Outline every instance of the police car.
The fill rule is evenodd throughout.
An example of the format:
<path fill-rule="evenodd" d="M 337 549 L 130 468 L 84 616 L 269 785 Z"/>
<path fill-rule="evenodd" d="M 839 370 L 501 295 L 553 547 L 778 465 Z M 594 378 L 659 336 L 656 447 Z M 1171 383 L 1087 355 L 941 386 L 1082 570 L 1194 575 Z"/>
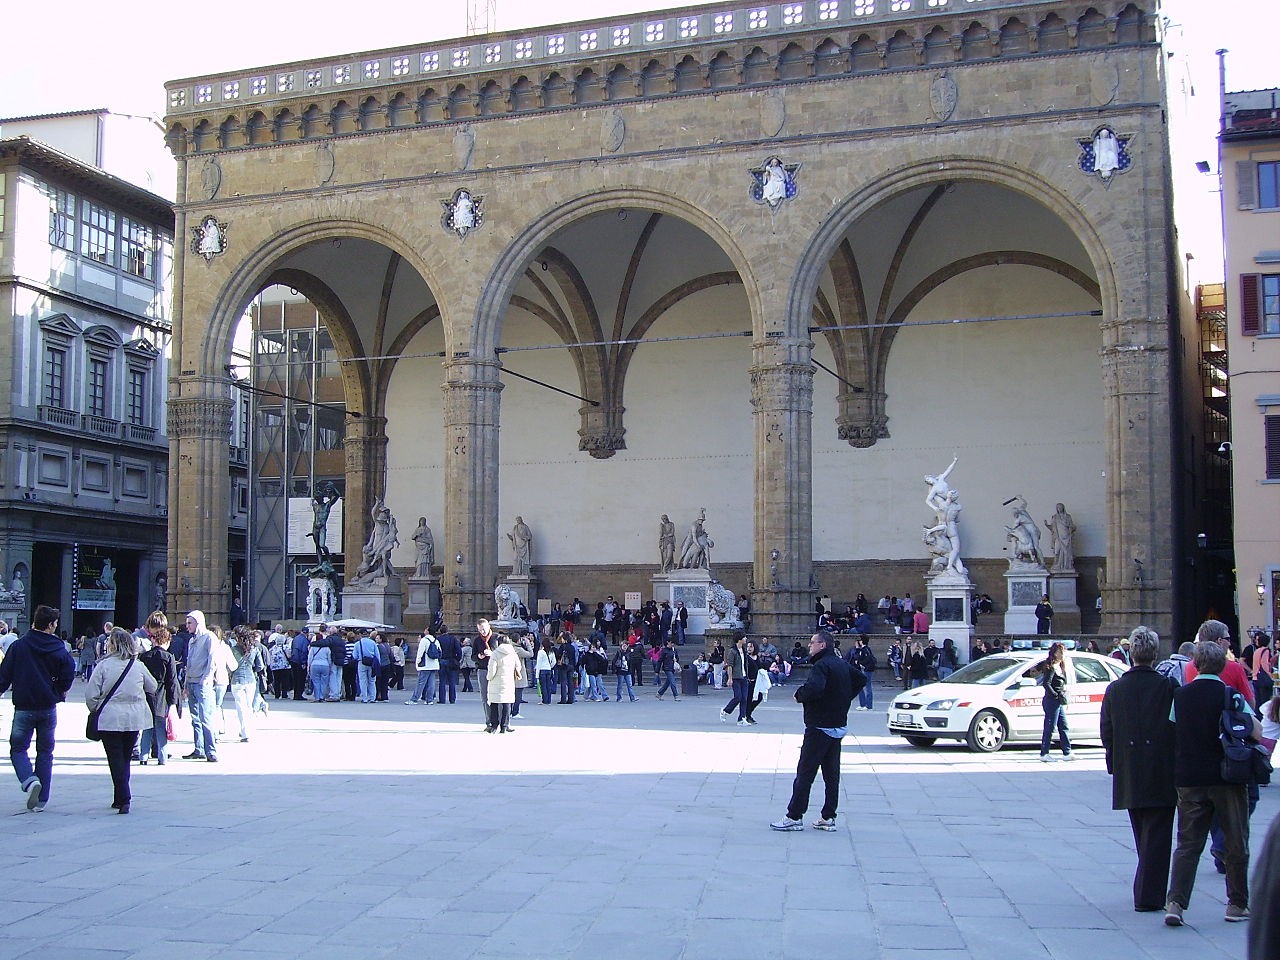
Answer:
<path fill-rule="evenodd" d="M 1043 689 L 1034 678 L 1022 677 L 1023 673 L 1046 656 L 1042 649 L 988 655 L 963 667 L 944 680 L 896 694 L 887 714 L 888 731 L 919 747 L 933 746 L 938 739 L 964 740 L 972 751 L 995 752 L 1008 742 L 1040 742 L 1043 726 Z M 1066 713 L 1072 740 L 1097 740 L 1100 736 L 1100 710 L 1106 687 L 1127 669 L 1125 663 L 1097 654 L 1067 651 L 1068 680 Z"/>

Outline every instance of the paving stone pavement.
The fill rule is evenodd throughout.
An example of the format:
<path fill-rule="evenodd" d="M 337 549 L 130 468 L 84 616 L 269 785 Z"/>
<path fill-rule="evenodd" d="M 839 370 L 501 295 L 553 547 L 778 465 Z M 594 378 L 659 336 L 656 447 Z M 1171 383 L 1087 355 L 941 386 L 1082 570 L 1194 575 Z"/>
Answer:
<path fill-rule="evenodd" d="M 839 831 L 776 833 L 767 824 L 784 813 L 800 745 L 801 713 L 785 687 L 760 708 L 753 729 L 719 722 L 720 691 L 658 702 L 647 684 L 636 703 L 528 704 L 511 735 L 486 735 L 474 694 L 453 705 L 402 705 L 408 690 L 384 705 L 279 703 L 243 744 L 230 708 L 218 765 L 183 760 L 133 769 L 133 813 L 121 819 L 110 807 L 111 787 L 101 747 L 83 739 L 82 685 L 60 711 L 52 799 L 45 813 L 29 814 L 7 763 L 0 772 L 12 816 L 0 809 L 0 866 L 7 892 L 0 904 L 0 957 L 4 960 L 205 960 L 229 949 L 249 960 L 405 957 L 427 955 L 446 960 L 596 960 L 811 960 L 816 957 L 902 960 L 1240 960 L 1246 925 L 1223 922 L 1224 888 L 1206 853 L 1184 929 L 1164 928 L 1161 914 L 1136 914 L 1131 908 L 1132 841 L 1126 815 L 1112 810 L 1100 745 L 1084 745 L 1075 764 L 1040 764 L 1034 747 L 978 756 L 957 745 L 921 751 L 885 734 L 883 710 L 852 713 L 845 743 Z M 1259 839 L 1280 805 L 1280 787 L 1264 789 L 1252 828 Z M 11 706 L 4 701 L 0 729 L 7 730 Z M 185 735 L 173 754 L 191 752 Z"/>

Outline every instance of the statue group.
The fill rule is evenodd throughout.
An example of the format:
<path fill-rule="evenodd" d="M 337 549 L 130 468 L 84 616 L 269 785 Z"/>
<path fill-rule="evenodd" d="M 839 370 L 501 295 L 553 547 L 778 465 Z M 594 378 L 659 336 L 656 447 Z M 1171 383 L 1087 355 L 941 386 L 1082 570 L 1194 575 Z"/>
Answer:
<path fill-rule="evenodd" d="M 393 515 L 383 500 L 379 499 L 371 510 L 372 526 L 369 538 L 363 548 L 361 562 L 350 581 L 351 585 L 371 584 L 381 578 L 390 579 L 397 575 L 391 560 L 392 551 L 399 544 L 397 524 Z"/>
<path fill-rule="evenodd" d="M 935 514 L 934 525 L 925 525 L 922 539 L 933 558 L 930 569 L 930 575 L 943 575 L 948 574 L 967 579 L 967 571 L 960 557 L 961 549 L 958 521 L 962 508 L 958 501 L 959 493 L 948 485 L 948 478 L 958 462 L 957 456 L 939 476 L 926 476 L 923 481 L 930 486 L 924 502 Z"/>

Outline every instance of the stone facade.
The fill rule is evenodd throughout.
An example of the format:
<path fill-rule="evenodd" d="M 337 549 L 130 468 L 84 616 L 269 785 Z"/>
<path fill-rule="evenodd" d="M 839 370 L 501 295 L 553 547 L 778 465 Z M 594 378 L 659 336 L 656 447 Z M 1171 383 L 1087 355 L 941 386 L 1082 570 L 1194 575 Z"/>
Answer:
<path fill-rule="evenodd" d="M 1110 576 L 1103 588 L 1106 631 L 1140 620 L 1172 628 L 1168 165 L 1153 13 L 1117 1 L 1094 6 L 991 2 L 925 14 L 820 20 L 819 4 L 802 4 L 806 18 L 744 36 L 752 10 L 731 5 L 662 13 L 665 41 L 600 53 L 582 38 L 619 29 L 611 23 L 574 25 L 578 48 L 551 57 L 554 37 L 537 34 L 527 70 L 512 64 L 518 33 L 459 42 L 455 65 L 428 76 L 427 62 L 450 63 L 450 44 L 169 84 L 171 147 L 180 160 L 178 235 L 211 215 L 227 229 L 227 249 L 212 258 L 187 250 L 178 275 L 176 401 L 217 401 L 231 337 L 250 299 L 280 277 L 310 276 L 309 293 L 349 358 L 347 408 L 386 415 L 382 405 L 398 352 L 427 324 L 438 324 L 444 340 L 444 435 L 426 442 L 442 456 L 445 614 L 453 624 L 489 612 L 499 570 L 499 498 L 517 481 L 499 472 L 503 353 L 509 311 L 519 308 L 539 317 L 573 349 L 583 404 L 577 447 L 605 464 L 627 450 L 626 357 L 650 321 L 631 323 L 626 298 L 636 272 L 623 270 L 615 320 L 593 304 L 591 225 L 607 214 L 680 220 L 713 250 L 693 286 L 734 289 L 751 343 L 752 603 L 758 630 L 800 633 L 810 623 L 814 584 L 814 333 L 822 334 L 842 382 L 837 411 L 821 411 L 821 429 L 836 432 L 853 456 L 891 435 L 884 373 L 901 324 L 930 294 L 961 273 L 1017 265 L 1050 272 L 1096 305 L 1105 411 L 1105 516 L 1096 546 Z M 962 222 L 936 227 L 928 214 L 953 195 L 1031 198 L 1079 253 L 1060 257 L 1031 239 L 924 270 L 910 241 L 945 244 L 974 232 Z M 178 495 L 171 522 L 176 557 L 207 557 L 199 569 L 170 571 L 191 578 L 189 606 L 214 594 L 222 567 L 215 520 Z M 362 518 L 378 492 L 368 478 L 383 443 L 375 421 L 360 425 L 348 459 L 347 515 Z M 214 475 L 218 452 L 202 439 L 173 439 L 173 490 L 202 489 L 206 504 L 222 502 L 221 480 L 198 487 L 192 476 Z M 1124 168 L 1104 179 L 1081 166 L 1083 145 L 1104 126 L 1135 146 Z M 913 214 L 872 270 L 858 227 L 910 197 Z M 795 179 L 776 204 L 753 202 L 750 175 L 782 156 Z M 484 214 L 462 233 L 447 218 L 461 188 Z M 395 284 L 414 274 L 416 304 L 398 300 Z M 674 304 L 691 292 L 675 286 L 654 307 Z"/>

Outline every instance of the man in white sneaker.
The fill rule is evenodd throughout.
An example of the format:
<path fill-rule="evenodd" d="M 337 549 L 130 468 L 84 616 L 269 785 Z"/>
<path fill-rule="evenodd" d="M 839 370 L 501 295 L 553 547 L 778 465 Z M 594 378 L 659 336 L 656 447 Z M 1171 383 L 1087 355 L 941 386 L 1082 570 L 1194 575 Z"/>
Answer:
<path fill-rule="evenodd" d="M 816 829 L 834 832 L 838 803 L 842 737 L 847 733 L 848 714 L 853 697 L 856 693 L 854 676 L 848 665 L 835 651 L 832 636 L 824 630 L 813 634 L 808 646 L 810 669 L 807 681 L 795 691 L 794 698 L 803 705 L 805 729 L 792 795 L 784 818 L 770 824 L 774 830 L 791 831 L 804 829 L 803 818 L 809 804 L 809 795 L 818 770 L 822 770 L 825 792 L 821 815 L 813 824 Z"/>

